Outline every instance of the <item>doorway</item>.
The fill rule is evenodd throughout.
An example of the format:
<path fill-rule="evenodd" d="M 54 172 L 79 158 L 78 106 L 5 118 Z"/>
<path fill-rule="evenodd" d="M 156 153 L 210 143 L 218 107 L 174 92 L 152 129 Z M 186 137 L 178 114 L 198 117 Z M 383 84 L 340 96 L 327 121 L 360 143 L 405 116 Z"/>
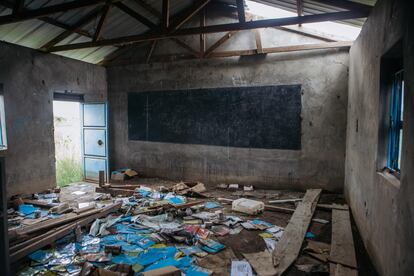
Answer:
<path fill-rule="evenodd" d="M 66 186 L 72 183 L 81 182 L 84 178 L 82 166 L 81 117 L 81 103 L 77 101 L 54 100 L 53 103 L 54 129 L 55 153 L 56 181 L 57 185 L 61 187 Z"/>

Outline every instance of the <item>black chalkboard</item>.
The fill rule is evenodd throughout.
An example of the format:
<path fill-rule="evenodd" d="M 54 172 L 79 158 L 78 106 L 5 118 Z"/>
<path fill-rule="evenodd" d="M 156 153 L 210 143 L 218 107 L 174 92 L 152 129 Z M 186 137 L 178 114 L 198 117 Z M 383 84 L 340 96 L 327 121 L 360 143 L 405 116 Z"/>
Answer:
<path fill-rule="evenodd" d="M 301 146 L 301 85 L 280 85 L 276 86 L 243 87 L 160 91 L 154 91 L 128 94 L 128 132 L 130 140 L 192 144 L 199 144 L 223 146 L 274 149 L 284 149 L 299 150 Z"/>

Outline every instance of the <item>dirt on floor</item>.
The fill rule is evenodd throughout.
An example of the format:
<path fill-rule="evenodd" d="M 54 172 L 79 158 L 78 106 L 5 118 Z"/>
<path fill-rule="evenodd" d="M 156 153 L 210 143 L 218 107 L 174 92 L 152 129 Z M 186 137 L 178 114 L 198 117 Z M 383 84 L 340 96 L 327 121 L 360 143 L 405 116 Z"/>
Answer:
<path fill-rule="evenodd" d="M 239 234 L 217 237 L 217 240 L 225 245 L 226 249 L 214 255 L 210 254 L 204 258 L 200 258 L 196 261 L 200 266 L 214 271 L 214 275 L 230 275 L 231 260 L 237 259 L 244 260 L 243 253 L 253 253 L 267 250 L 266 244 L 261 236 L 259 236 L 260 231 L 251 231 L 244 229 Z M 243 197 L 248 197 L 252 199 L 262 201 L 267 205 L 269 200 L 302 198 L 305 192 L 281 190 L 255 190 L 251 192 L 244 192 L 241 190 L 233 191 L 214 188 L 210 188 L 203 194 L 212 199 L 222 198 L 231 199 L 235 199 Z M 329 275 L 329 264 L 316 259 L 302 251 L 296 261 L 284 275 Z M 96 197 L 95 189 L 96 185 L 89 183 L 78 183 L 62 188 L 61 195 L 61 201 L 67 201 L 73 204 L 80 202 L 86 202 Z M 312 221 L 308 230 L 311 234 L 311 240 L 331 244 L 331 210 L 316 209 L 313 218 L 321 219 L 329 221 L 329 223 L 323 223 Z M 352 227 L 358 266 L 359 270 L 359 275 L 377 275 L 364 247 L 354 222 Z M 264 211 L 263 213 L 255 217 L 284 228 L 289 222 L 291 215 L 292 214 L 272 211 Z M 138 184 L 153 188 L 161 186 L 172 187 L 177 182 L 153 178 L 139 178 L 122 182 L 126 184 Z M 323 192 L 318 203 L 327 204 L 346 204 L 343 195 Z M 231 211 L 231 204 L 223 205 L 223 211 L 225 215 L 234 215 L 244 219 L 251 219 L 254 217 Z M 277 206 L 295 209 L 295 203 L 285 203 Z M 306 246 L 308 239 L 305 239 L 302 249 Z"/>

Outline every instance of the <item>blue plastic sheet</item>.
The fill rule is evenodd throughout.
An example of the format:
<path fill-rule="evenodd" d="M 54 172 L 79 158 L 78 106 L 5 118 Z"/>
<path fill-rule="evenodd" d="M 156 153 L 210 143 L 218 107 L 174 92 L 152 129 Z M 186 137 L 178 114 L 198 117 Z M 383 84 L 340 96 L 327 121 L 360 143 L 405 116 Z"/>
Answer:
<path fill-rule="evenodd" d="M 34 205 L 26 204 L 20 204 L 18 208 L 18 212 L 22 214 L 24 216 L 28 216 L 34 213 L 35 211 L 40 210 L 39 208 L 32 206 Z"/>
<path fill-rule="evenodd" d="M 182 204 L 186 202 L 180 197 L 172 197 L 167 200 L 172 204 Z"/>
<path fill-rule="evenodd" d="M 208 209 L 220 208 L 222 207 L 218 202 L 210 201 L 205 203 L 205 208 Z"/>

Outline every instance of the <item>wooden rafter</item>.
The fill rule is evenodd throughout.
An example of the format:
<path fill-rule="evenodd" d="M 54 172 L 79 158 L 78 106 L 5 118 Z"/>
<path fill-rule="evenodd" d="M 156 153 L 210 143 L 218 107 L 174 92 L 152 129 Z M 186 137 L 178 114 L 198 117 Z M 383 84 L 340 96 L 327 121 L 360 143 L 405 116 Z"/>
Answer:
<path fill-rule="evenodd" d="M 178 45 L 190 52 L 194 57 L 198 57 L 200 56 L 199 52 L 194 49 L 190 46 L 181 40 L 177 38 L 172 38 L 171 40 L 175 42 Z"/>
<path fill-rule="evenodd" d="M 201 59 L 204 55 L 206 47 L 206 41 L 205 34 L 201 34 L 200 33 L 199 38 L 200 44 L 199 42 L 200 48 L 200 57 Z M 204 7 L 200 12 L 200 27 L 204 27 L 206 22 L 206 11 Z"/>
<path fill-rule="evenodd" d="M 304 8 L 303 4 L 304 6 L 303 0 L 296 0 L 297 11 L 297 15 L 300 16 L 304 15 L 303 14 L 303 6 Z M 298 25 L 301 26 L 301 24 Z"/>
<path fill-rule="evenodd" d="M 245 11 L 244 4 L 244 0 L 236 0 L 237 9 L 239 22 L 242 23 L 246 21 Z"/>
<path fill-rule="evenodd" d="M 214 51 L 216 49 L 230 39 L 237 31 L 232 31 L 227 33 L 211 46 L 207 49 L 204 55 L 206 57 L 210 56 Z"/>
<path fill-rule="evenodd" d="M 156 9 L 149 4 L 144 0 L 134 0 L 136 3 L 145 9 L 153 15 L 159 19 L 163 18 L 162 17 L 162 14 Z"/>
<path fill-rule="evenodd" d="M 170 34 L 171 33 L 177 30 L 184 24 L 190 20 L 194 16 L 210 2 L 210 0 L 199 0 L 194 3 L 191 7 L 180 14 L 180 16 L 173 21 L 169 29 Z"/>
<path fill-rule="evenodd" d="M 65 30 L 69 30 L 71 27 L 71 26 L 65 23 L 53 18 L 47 17 L 42 17 L 37 19 L 40 20 L 51 25 L 61 28 Z M 3 1 L 0 1 L 0 5 L 1 5 L 7 8 L 12 9 L 14 8 L 14 4 L 8 1 Z M 87 37 L 92 37 L 92 35 L 86 31 L 82 30 L 77 30 L 74 32 Z M 23 8 L 22 12 L 24 10 Z"/>
<path fill-rule="evenodd" d="M 260 29 L 254 29 L 256 30 L 252 30 L 254 31 L 256 46 L 256 50 L 258 54 L 262 54 L 263 53 L 263 49 L 261 37 Z"/>
<path fill-rule="evenodd" d="M 325 43 L 298 45 L 278 47 L 267 48 L 263 48 L 263 53 L 269 54 L 290 52 L 301 51 L 320 50 L 325 49 L 349 49 L 353 42 L 325 42 Z M 229 57 L 252 56 L 256 56 L 258 51 L 254 50 L 241 50 L 231 51 L 215 52 L 203 58 L 218 58 Z M 199 59 L 199 56 L 190 55 L 186 54 L 175 54 L 171 55 L 164 55 L 152 56 L 152 61 L 157 62 L 163 62 L 181 60 L 186 60 Z M 117 62 L 120 64 L 131 64 L 131 62 L 128 58 L 127 60 L 119 59 Z"/>
<path fill-rule="evenodd" d="M 109 13 L 111 8 L 111 5 L 105 5 L 102 9 L 102 13 L 97 26 L 93 37 L 93 41 L 97 41 L 100 38 L 102 29 L 106 19 L 107 19 Z"/>
<path fill-rule="evenodd" d="M 145 25 L 151 29 L 157 29 L 158 27 L 158 26 L 149 20 L 144 16 L 143 16 L 137 12 L 126 5 L 120 2 L 118 2 L 114 4 L 115 6 L 127 14 L 134 18 L 141 23 Z"/>
<path fill-rule="evenodd" d="M 163 0 L 162 5 L 162 23 L 163 29 L 167 30 L 169 26 L 169 11 L 170 13 L 169 6 L 169 0 Z"/>
<path fill-rule="evenodd" d="M 25 0 L 15 0 L 15 2 L 12 13 L 14 14 L 12 15 L 17 15 L 21 13 L 24 7 L 24 4 Z"/>
<path fill-rule="evenodd" d="M 49 49 L 66 38 L 68 37 L 75 32 L 75 31 L 80 29 L 89 23 L 97 17 L 101 12 L 101 8 L 96 8 L 85 16 L 83 17 L 79 20 L 67 30 L 55 37 L 51 40 L 42 46 L 40 49 L 44 51 L 49 51 Z"/>
<path fill-rule="evenodd" d="M 44 17 L 55 13 L 64 12 L 75 9 L 83 8 L 96 5 L 103 4 L 107 1 L 105 0 L 73 0 L 75 1 L 48 6 L 32 10 L 27 9 L 20 12 L 18 16 L 12 14 L 10 15 L 0 16 L 0 25 L 20 22 L 38 18 Z M 0 3 L 6 2 L 5 0 Z"/>
<path fill-rule="evenodd" d="M 151 42 L 151 46 L 147 55 L 146 62 L 147 63 L 149 63 L 151 58 L 156 46 L 157 42 L 156 40 Z"/>
<path fill-rule="evenodd" d="M 312 44 L 295 45 L 287 46 L 283 46 L 267 48 L 263 48 L 262 51 L 263 54 L 281 53 L 300 51 L 313 50 L 327 49 L 334 48 L 349 48 L 352 44 L 352 42 L 346 41 L 342 41 L 340 42 L 331 42 Z M 244 56 L 257 55 L 257 50 L 237 50 L 235 51 L 231 51 L 215 52 L 208 56 L 210 57 L 221 57 Z"/>
<path fill-rule="evenodd" d="M 214 25 L 199 27 L 187 28 L 178 30 L 173 33 L 161 33 L 163 34 L 151 33 L 122 37 L 111 39 L 107 39 L 94 42 L 88 42 L 57 46 L 56 46 L 51 49 L 52 52 L 62 51 L 112 45 L 120 45 L 131 44 L 139 42 L 163 39 L 167 39 L 180 36 L 193 35 L 222 32 L 245 30 L 261 28 L 274 27 L 289 25 L 293 25 L 301 23 L 312 23 L 316 22 L 342 20 L 365 17 L 366 13 L 365 12 L 351 11 L 342 11 L 344 12 L 339 12 L 311 15 L 307 15 L 300 17 L 295 17 L 272 19 L 268 19 L 253 21 L 242 23 L 234 23 Z"/>

